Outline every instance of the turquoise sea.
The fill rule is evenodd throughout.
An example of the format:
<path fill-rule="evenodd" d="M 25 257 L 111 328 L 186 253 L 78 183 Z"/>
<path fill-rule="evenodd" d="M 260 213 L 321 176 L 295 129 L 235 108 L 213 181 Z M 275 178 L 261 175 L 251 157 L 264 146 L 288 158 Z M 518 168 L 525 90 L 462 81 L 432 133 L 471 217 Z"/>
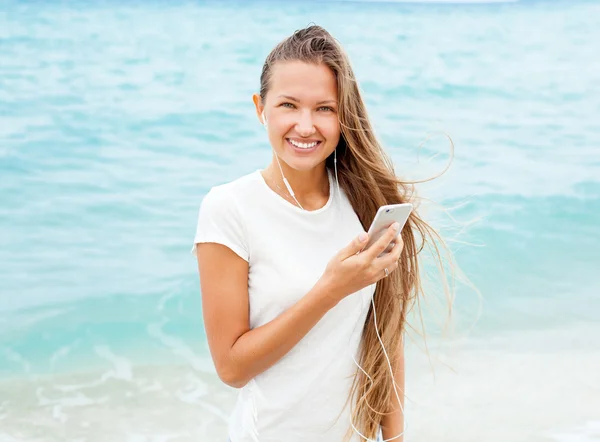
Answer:
<path fill-rule="evenodd" d="M 449 159 L 448 133 L 456 148 L 449 172 L 417 188 L 422 196 L 450 209 L 452 218 L 431 210 L 431 221 L 445 233 L 462 269 L 481 292 L 481 301 L 470 287 L 459 285 L 454 310 L 455 335 L 447 338 L 434 326 L 428 329 L 431 365 L 419 340 L 407 353 L 407 441 L 512 441 L 585 442 L 600 438 L 600 2 L 579 0 L 494 2 L 256 1 L 136 1 L 0 1 L 0 441 L 103 441 L 152 442 L 223 441 L 237 391 L 221 384 L 214 371 L 204 333 L 196 262 L 190 251 L 199 204 L 209 188 L 268 165 L 271 152 L 250 97 L 257 90 L 263 60 L 274 45 L 290 33 L 313 22 L 328 28 L 349 53 L 377 132 L 394 161 L 397 173 L 410 179 L 425 179 L 443 170 Z"/>

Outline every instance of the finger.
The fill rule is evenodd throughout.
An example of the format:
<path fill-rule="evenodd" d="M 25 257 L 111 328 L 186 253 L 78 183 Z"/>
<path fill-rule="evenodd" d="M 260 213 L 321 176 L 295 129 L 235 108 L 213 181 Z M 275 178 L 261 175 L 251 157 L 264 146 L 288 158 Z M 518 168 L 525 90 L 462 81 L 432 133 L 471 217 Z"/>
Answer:
<path fill-rule="evenodd" d="M 361 234 L 351 241 L 351 243 L 341 250 L 339 251 L 338 255 L 342 260 L 355 255 L 362 250 L 368 241 L 368 235 L 366 232 L 362 232 Z"/>
<path fill-rule="evenodd" d="M 400 225 L 396 222 L 392 224 L 378 240 L 364 252 L 369 260 L 373 260 L 383 253 L 387 247 L 394 239 L 398 233 L 399 226 Z"/>
<path fill-rule="evenodd" d="M 399 236 L 395 239 L 395 243 L 393 243 L 393 247 L 391 248 L 390 252 L 394 257 L 394 259 L 399 259 L 401 254 L 404 247 L 404 242 L 400 234 Z"/>
<path fill-rule="evenodd" d="M 382 269 L 387 267 L 390 272 L 391 270 L 391 266 L 398 263 L 399 258 L 404 246 L 403 241 L 400 236 L 394 241 L 396 241 L 393 247 L 390 252 L 383 255 L 379 257 L 375 260 L 377 268 L 382 268 Z"/>
<path fill-rule="evenodd" d="M 398 268 L 399 264 L 399 260 L 393 260 L 389 261 L 389 259 L 378 258 L 374 267 L 374 270 L 376 277 L 375 283 L 376 282 L 388 276 L 394 272 Z M 385 273 L 387 269 L 387 274 Z"/>

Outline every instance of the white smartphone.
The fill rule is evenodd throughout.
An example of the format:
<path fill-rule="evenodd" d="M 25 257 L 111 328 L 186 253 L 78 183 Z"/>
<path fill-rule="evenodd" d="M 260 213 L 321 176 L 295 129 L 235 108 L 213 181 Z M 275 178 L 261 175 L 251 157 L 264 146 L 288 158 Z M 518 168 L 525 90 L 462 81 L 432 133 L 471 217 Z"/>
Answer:
<path fill-rule="evenodd" d="M 378 210 L 368 231 L 369 240 L 363 251 L 368 248 L 379 239 L 389 226 L 391 226 L 394 222 L 398 222 L 400 226 L 398 233 L 399 235 L 408 219 L 413 207 L 413 205 L 409 203 L 400 203 L 402 204 L 397 204 L 381 206 Z M 389 252 L 394 245 L 390 243 L 384 252 L 385 253 Z"/>

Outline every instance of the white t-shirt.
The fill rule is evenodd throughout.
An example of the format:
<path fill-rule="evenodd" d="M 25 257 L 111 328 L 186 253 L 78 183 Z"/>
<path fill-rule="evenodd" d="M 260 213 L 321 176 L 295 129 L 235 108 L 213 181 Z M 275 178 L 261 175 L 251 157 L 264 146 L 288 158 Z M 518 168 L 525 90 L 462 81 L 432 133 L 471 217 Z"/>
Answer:
<path fill-rule="evenodd" d="M 304 211 L 286 200 L 270 189 L 258 170 L 232 182 L 212 188 L 202 201 L 194 244 L 204 242 L 221 243 L 249 262 L 248 280 L 250 328 L 256 328 L 271 321 L 298 302 L 312 288 L 323 273 L 329 260 L 364 230 L 344 192 L 339 198 L 332 174 L 328 173 L 330 184 L 330 198 L 324 207 L 314 211 Z M 358 370 L 351 355 L 358 361 L 358 350 L 362 331 L 375 287 L 371 285 L 345 298 L 326 314 L 297 345 L 272 367 L 257 376 L 241 389 L 229 422 L 229 436 L 232 442 L 341 442 L 350 424 L 350 400 L 346 403 L 354 374 Z M 355 432 L 351 442 L 361 440 Z"/>

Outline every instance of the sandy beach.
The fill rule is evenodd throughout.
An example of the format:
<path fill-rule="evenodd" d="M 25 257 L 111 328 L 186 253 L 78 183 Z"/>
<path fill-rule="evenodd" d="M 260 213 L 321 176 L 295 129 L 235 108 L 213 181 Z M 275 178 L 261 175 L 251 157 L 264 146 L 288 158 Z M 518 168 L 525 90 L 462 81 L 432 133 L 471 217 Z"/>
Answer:
<path fill-rule="evenodd" d="M 424 352 L 411 343 L 407 349 L 407 441 L 434 440 L 438 441 L 491 442 L 543 442 L 592 441 L 600 437 L 600 349 L 584 337 L 595 331 L 591 328 L 574 328 L 547 332 L 534 332 L 498 337 L 485 341 L 469 340 L 430 344 L 431 367 Z M 193 442 L 226 440 L 228 415 L 234 404 L 237 391 L 220 382 L 215 373 L 196 370 L 191 366 L 135 367 L 122 363 L 103 373 L 84 373 L 25 379 L 5 379 L 0 384 L 0 441 L 58 441 L 103 442 L 108 440 Z"/>

